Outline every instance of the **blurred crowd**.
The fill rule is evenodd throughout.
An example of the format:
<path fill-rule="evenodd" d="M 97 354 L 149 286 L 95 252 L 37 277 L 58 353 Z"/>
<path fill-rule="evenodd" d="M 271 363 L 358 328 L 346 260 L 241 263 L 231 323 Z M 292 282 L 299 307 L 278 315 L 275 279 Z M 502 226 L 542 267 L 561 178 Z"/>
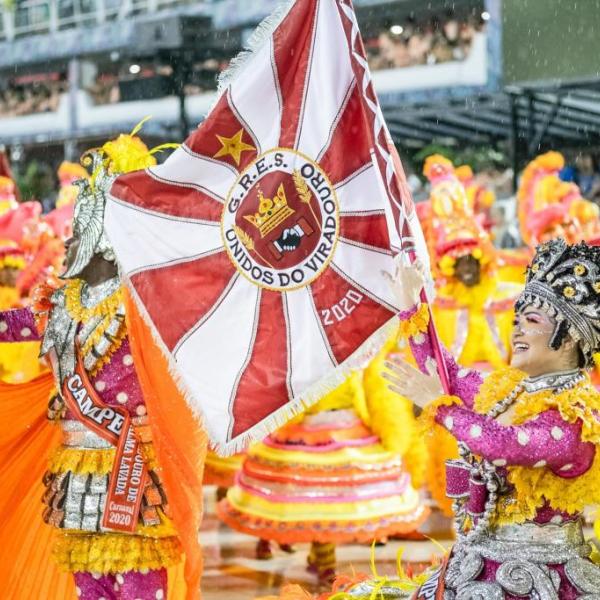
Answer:
<path fill-rule="evenodd" d="M 135 65 L 123 65 L 118 71 L 110 73 L 104 72 L 99 73 L 92 84 L 85 88 L 97 105 L 108 104 L 131 100 L 159 98 L 175 94 L 175 86 L 174 71 L 171 65 L 150 63 Z M 213 58 L 193 63 L 189 77 L 189 81 L 184 88 L 184 94 L 189 95 L 194 95 L 215 90 L 219 73 L 226 69 L 228 65 L 228 61 Z"/>
<path fill-rule="evenodd" d="M 588 153 L 581 153 L 574 156 L 566 155 L 567 163 L 560 173 L 561 179 L 564 181 L 576 183 L 579 187 L 583 196 L 589 200 L 594 202 L 600 206 L 600 162 L 598 154 Z"/>
<path fill-rule="evenodd" d="M 368 35 L 365 41 L 370 66 L 374 70 L 433 64 L 463 60 L 469 55 L 475 35 L 484 29 L 485 22 L 480 14 L 457 16 L 449 12 L 442 17 L 438 16 L 419 21 L 412 19 L 387 27 Z M 151 61 L 138 64 L 120 62 L 93 65 L 93 76 L 82 84 L 95 105 L 112 104 L 125 101 L 165 97 L 175 93 L 175 79 L 172 66 Z M 66 74 L 55 74 L 42 80 L 24 81 L 16 79 L 0 86 L 0 118 L 48 112 L 57 110 L 61 94 L 67 91 Z M 227 68 L 229 61 L 217 58 L 208 58 L 192 65 L 184 90 L 187 96 L 215 90 L 219 73 Z"/>
<path fill-rule="evenodd" d="M 96 74 L 89 82 L 82 85 L 84 91 L 88 93 L 94 105 L 112 104 L 125 101 L 157 98 L 173 95 L 175 91 L 174 71 L 170 65 L 158 64 L 149 62 L 138 65 L 124 64 L 108 67 L 100 65 L 94 66 Z M 53 74 L 53 77 L 31 81 L 14 80 L 4 83 L 0 81 L 0 118 L 4 118 L 57 111 L 61 95 L 68 91 L 68 85 L 65 74 Z M 216 89 L 218 74 L 227 68 L 229 61 L 214 59 L 199 61 L 193 65 L 188 82 L 183 89 L 186 95 L 198 94 Z"/>
<path fill-rule="evenodd" d="M 4 88 L 0 87 L 0 117 L 12 117 L 40 113 L 56 111 L 62 94 L 67 90 L 66 80 L 53 80 L 35 81 L 22 83 L 16 82 L 11 82 Z"/>
<path fill-rule="evenodd" d="M 458 17 L 449 13 L 442 19 L 435 17 L 420 22 L 412 20 L 381 30 L 377 37 L 373 36 L 365 41 L 370 65 L 373 70 L 437 64 L 452 61 L 463 61 L 470 52 L 475 35 L 484 29 L 485 23 L 481 16 Z"/>

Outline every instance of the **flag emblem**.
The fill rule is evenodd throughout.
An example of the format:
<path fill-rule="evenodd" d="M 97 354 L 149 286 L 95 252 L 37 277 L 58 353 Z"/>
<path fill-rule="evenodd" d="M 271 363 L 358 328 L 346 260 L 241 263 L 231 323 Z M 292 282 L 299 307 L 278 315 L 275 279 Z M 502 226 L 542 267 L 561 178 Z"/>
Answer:
<path fill-rule="evenodd" d="M 228 195 L 221 221 L 223 241 L 230 259 L 237 270 L 254 284 L 267 289 L 283 291 L 296 289 L 308 285 L 318 277 L 328 265 L 334 253 L 339 231 L 339 209 L 336 193 L 327 175 L 319 165 L 306 156 L 291 149 L 278 148 L 266 152 L 253 161 L 239 176 Z"/>

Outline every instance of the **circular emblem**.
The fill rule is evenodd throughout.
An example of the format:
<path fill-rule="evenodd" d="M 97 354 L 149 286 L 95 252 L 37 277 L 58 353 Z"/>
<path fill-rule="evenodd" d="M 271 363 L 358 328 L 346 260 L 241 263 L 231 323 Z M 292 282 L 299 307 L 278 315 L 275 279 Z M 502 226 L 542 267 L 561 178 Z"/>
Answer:
<path fill-rule="evenodd" d="M 229 256 L 238 271 L 255 284 L 264 288 L 283 291 L 295 289 L 308 285 L 326 268 L 334 253 L 339 231 L 339 211 L 335 191 L 326 174 L 316 162 L 292 149 L 277 148 L 266 152 L 259 156 L 242 172 L 229 192 L 221 220 L 222 236 Z"/>

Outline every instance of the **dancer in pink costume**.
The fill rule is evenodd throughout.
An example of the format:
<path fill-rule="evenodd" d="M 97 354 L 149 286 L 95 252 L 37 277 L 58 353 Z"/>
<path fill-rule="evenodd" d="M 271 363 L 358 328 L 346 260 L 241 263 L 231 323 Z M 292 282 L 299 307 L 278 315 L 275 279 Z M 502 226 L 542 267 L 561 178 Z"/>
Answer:
<path fill-rule="evenodd" d="M 385 585 L 377 591 L 386 598 L 511 600 L 521 598 L 544 600 L 573 600 L 597 598 L 600 587 L 600 568 L 590 559 L 591 551 L 582 534 L 582 513 L 585 506 L 600 502 L 600 395 L 591 384 L 586 371 L 593 363 L 592 356 L 600 347 L 600 250 L 582 243 L 571 247 L 562 240 L 553 240 L 539 247 L 528 271 L 525 290 L 519 299 L 512 338 L 513 356 L 511 367 L 495 371 L 484 381 L 475 370 L 459 369 L 453 359 L 446 354 L 451 395 L 444 395 L 434 371 L 433 352 L 423 331 L 425 308 L 417 300 L 422 283 L 416 270 L 407 269 L 402 278 L 405 283 L 403 316 L 420 372 L 397 358 L 388 363 L 391 388 L 414 400 L 426 428 L 435 421 L 446 428 L 459 441 L 461 459 L 447 462 L 447 494 L 453 498 L 458 541 L 441 565 L 412 587 L 406 582 Z M 372 588 L 373 582 L 356 585 L 349 594 L 360 598 Z"/>

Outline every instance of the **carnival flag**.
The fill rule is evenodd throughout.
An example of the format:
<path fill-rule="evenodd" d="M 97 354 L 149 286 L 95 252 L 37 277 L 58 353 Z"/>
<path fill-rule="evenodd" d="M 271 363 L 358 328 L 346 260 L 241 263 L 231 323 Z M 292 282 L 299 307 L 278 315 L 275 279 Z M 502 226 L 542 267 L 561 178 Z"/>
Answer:
<path fill-rule="evenodd" d="M 223 453 L 237 451 L 250 439 L 259 439 L 343 381 L 396 327 L 397 301 L 382 271 L 394 272 L 396 254 L 421 250 L 426 263 L 425 245 L 417 241 L 421 234 L 401 167 L 394 166 L 393 148 L 375 95 L 351 0 L 298 0 L 260 26 L 248 52 L 238 58 L 220 83 L 218 101 L 196 131 L 161 165 L 119 177 L 113 185 L 107 204 L 105 225 L 124 274 L 159 343 L 169 359 L 193 411 L 202 417 L 214 445 Z"/>

